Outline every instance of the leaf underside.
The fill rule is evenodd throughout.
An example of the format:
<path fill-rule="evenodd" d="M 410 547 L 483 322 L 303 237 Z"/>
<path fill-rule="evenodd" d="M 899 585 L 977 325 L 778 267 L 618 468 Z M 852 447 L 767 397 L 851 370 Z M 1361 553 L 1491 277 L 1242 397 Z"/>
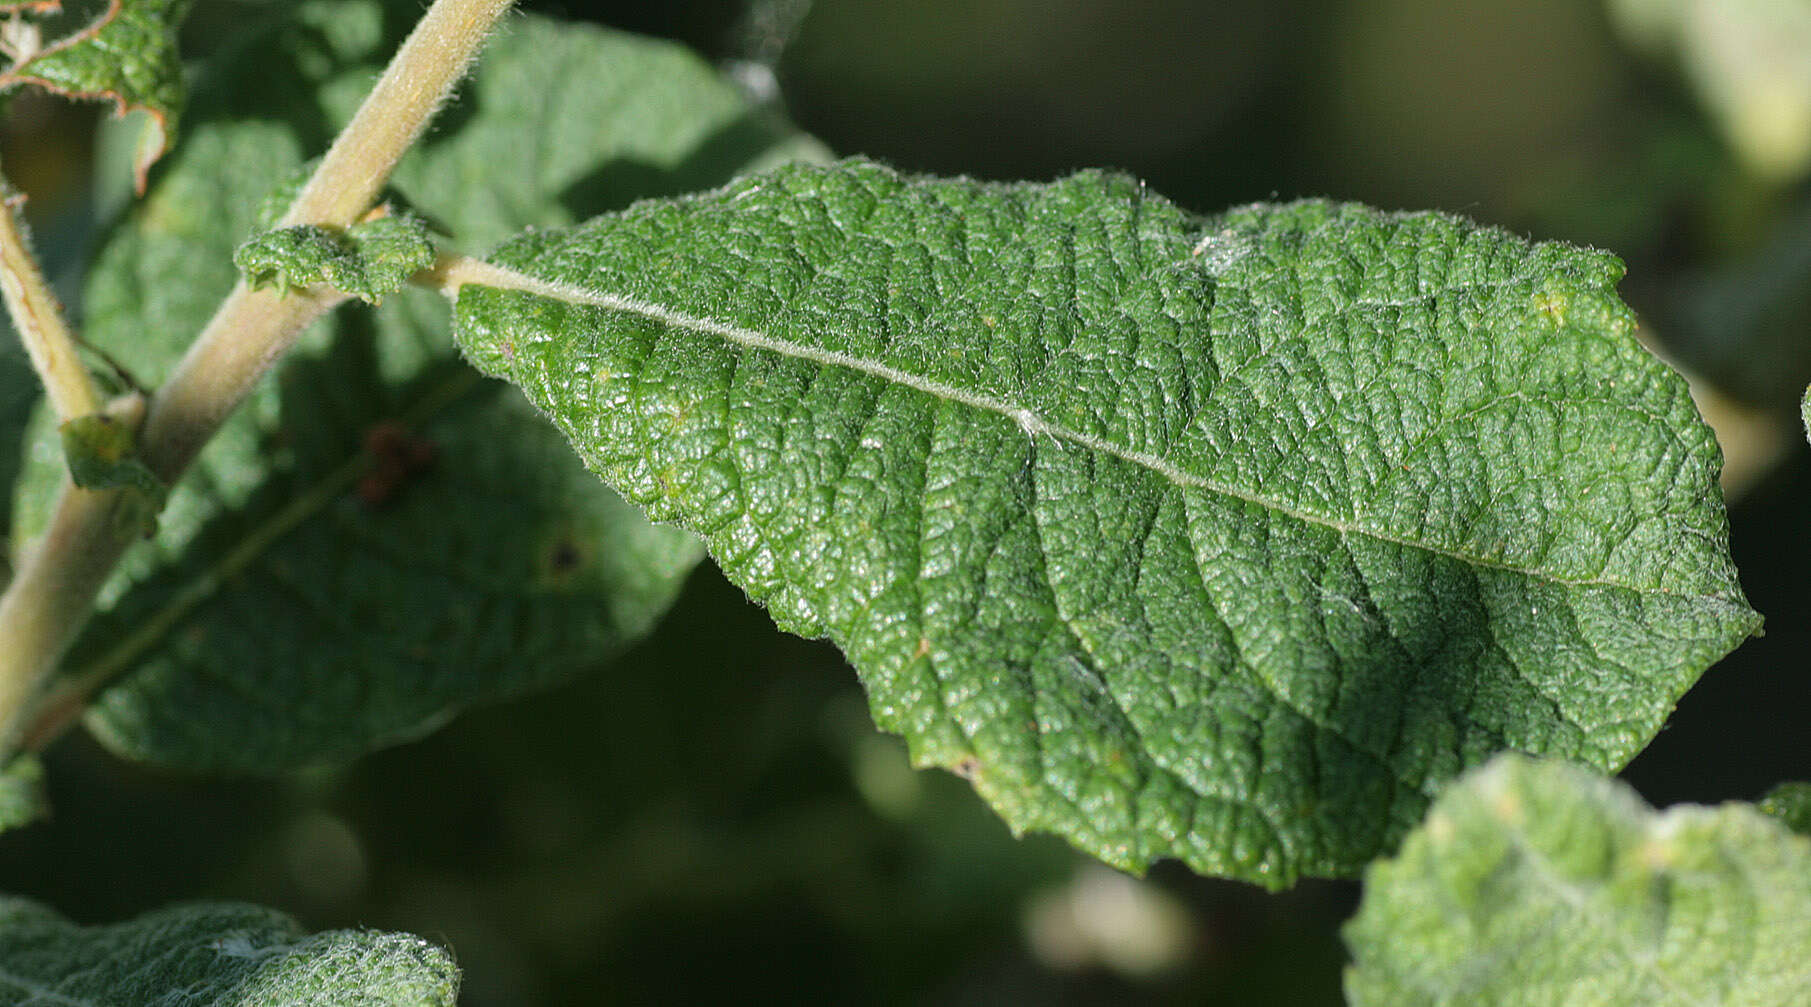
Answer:
<path fill-rule="evenodd" d="M 551 686 L 604 665 L 659 618 L 703 554 L 692 536 L 652 525 L 584 470 L 557 431 L 501 383 L 484 381 L 458 359 L 441 297 L 404 289 L 373 310 L 350 305 L 316 328 L 224 428 L 173 492 L 153 540 L 130 551 L 65 666 L 74 679 L 119 673 L 92 708 L 87 723 L 112 749 L 135 759 L 195 769 L 270 772 L 339 761 L 427 732 L 463 707 Z M 719 183 L 740 168 L 814 149 L 784 119 L 757 113 L 715 70 L 677 46 L 530 15 L 506 19 L 471 81 L 392 180 L 404 198 L 463 240 L 490 242 L 529 225 L 555 226 L 676 186 Z M 226 63 L 197 78 L 190 129 L 149 193 L 110 234 L 85 291 L 86 335 L 148 384 L 158 384 L 234 282 L 233 247 L 258 229 L 258 207 L 353 111 L 421 4 L 337 2 L 272 9 L 261 31 L 224 48 Z M 30 542 L 63 475 L 52 451 L 54 424 L 43 419 L 20 491 L 15 541 Z"/>
<path fill-rule="evenodd" d="M 0 895 L 0 1005 L 55 1004 L 85 1007 L 89 1005 L 186 1003 L 265 1007 L 307 1004 L 316 1007 L 426 1007 L 456 1003 L 459 972 L 447 950 L 410 934 L 341 930 L 309 935 L 286 916 L 262 907 L 228 903 L 198 903 L 164 908 L 121 924 L 87 927 L 74 925 L 47 908 L 22 898 Z"/>
<path fill-rule="evenodd" d="M 1450 787 L 1394 859 L 1381 861 L 1365 873 L 1365 900 L 1344 934 L 1355 961 L 1347 970 L 1346 993 L 1354 1007 L 1427 1007 L 1473 1004 L 1501 1007 L 1693 1007 L 1767 1007 L 1800 1003 L 1811 986 L 1811 843 L 1749 805 L 1683 806 L 1655 813 L 1625 785 L 1570 766 L 1507 755 Z"/>
<path fill-rule="evenodd" d="M 1351 875 L 1419 820 L 1439 783 L 1507 747 L 1618 767 L 1642 747 L 1699 672 L 1756 628 L 1727 557 L 1716 448 L 1677 377 L 1640 348 L 1613 286 L 1621 266 L 1607 255 L 1519 239 L 1439 214 L 1396 215 L 1326 202 L 1249 206 L 1212 219 L 1188 214 L 1122 176 L 1089 172 L 1043 186 L 913 178 L 859 160 L 824 169 L 795 166 L 694 197 L 644 203 L 576 228 L 527 233 L 494 253 L 506 279 L 462 288 L 454 333 L 476 366 L 514 382 L 563 429 L 594 471 L 653 515 L 699 532 L 725 570 L 792 632 L 831 637 L 860 671 L 878 724 L 906 736 L 917 760 L 965 774 L 1015 829 L 1051 830 L 1122 868 L 1176 856 L 1198 870 L 1284 887 L 1299 875 Z"/>

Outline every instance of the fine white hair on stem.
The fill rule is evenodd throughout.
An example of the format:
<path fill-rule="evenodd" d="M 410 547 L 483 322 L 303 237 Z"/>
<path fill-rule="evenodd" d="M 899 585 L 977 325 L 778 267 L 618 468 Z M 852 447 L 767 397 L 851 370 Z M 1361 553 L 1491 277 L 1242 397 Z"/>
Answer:
<path fill-rule="evenodd" d="M 372 205 L 401 155 L 415 142 L 435 112 L 461 80 L 498 20 L 514 0 L 438 0 L 417 24 L 346 128 L 341 132 L 304 188 L 300 191 L 279 225 L 316 224 L 349 227 Z"/>

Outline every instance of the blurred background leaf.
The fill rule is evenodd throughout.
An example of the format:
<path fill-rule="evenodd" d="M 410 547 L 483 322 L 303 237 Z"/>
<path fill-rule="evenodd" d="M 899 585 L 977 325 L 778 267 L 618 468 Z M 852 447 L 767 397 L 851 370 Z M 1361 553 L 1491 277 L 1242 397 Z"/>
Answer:
<path fill-rule="evenodd" d="M 49 752 L 45 775 L 56 818 L 0 837 L 0 888 L 43 899 L 83 923 L 125 918 L 167 901 L 216 896 L 272 903 L 316 930 L 358 923 L 445 938 L 458 952 L 469 1005 L 576 1004 L 719 997 L 884 1003 L 1338 1003 L 1339 925 L 1355 905 L 1351 886 L 1310 884 L 1278 897 L 1161 866 L 1127 893 L 1048 838 L 1016 843 L 960 780 L 906 769 L 903 753 L 869 728 L 853 675 L 830 648 L 781 637 L 711 570 L 698 572 L 670 618 L 607 677 L 464 717 L 439 734 L 336 771 L 279 784 L 158 774 L 119 765 L 82 737 Z M 1811 268 L 1792 251 L 1806 245 L 1807 180 L 1759 170 L 1739 151 L 1675 53 L 1630 46 L 1609 5 L 1595 0 L 930 0 L 912 5 L 839 0 L 674 0 L 661 4 L 568 1 L 527 6 L 681 40 L 724 66 L 840 154 L 867 153 L 905 169 L 1044 180 L 1090 164 L 1128 169 L 1195 211 L 1261 199 L 1332 195 L 1391 207 L 1449 209 L 1532 236 L 1604 247 L 1631 264 L 1623 288 L 1654 344 L 1704 376 L 1738 422 L 1712 418 L 1743 484 L 1731 512 L 1732 546 L 1753 606 L 1769 617 L 1769 630 L 1709 673 L 1625 776 L 1653 803 L 1758 798 L 1780 780 L 1811 778 L 1802 711 L 1810 706 L 1811 462 L 1793 407 L 1811 376 Z M 94 227 L 130 194 L 129 175 L 106 163 L 90 188 L 83 168 L 91 107 L 22 108 L 17 101 L 0 141 L 9 172 L 32 196 L 39 244 L 60 277 L 79 269 Z M 202 55 L 223 26 L 280 0 L 201 0 L 188 26 L 188 51 Z M 1143 933 L 1145 953 L 1111 949 Z"/>

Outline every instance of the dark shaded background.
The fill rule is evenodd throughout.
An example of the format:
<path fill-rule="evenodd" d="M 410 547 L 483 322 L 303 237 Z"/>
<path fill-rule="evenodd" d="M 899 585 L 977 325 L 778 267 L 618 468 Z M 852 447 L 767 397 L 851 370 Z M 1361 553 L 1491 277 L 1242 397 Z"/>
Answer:
<path fill-rule="evenodd" d="M 183 778 L 121 765 L 84 738 L 66 739 L 48 760 L 56 820 L 0 839 L 0 889 L 38 896 L 85 923 L 118 919 L 177 898 L 240 898 L 277 905 L 317 928 L 363 925 L 410 930 L 450 942 L 464 966 L 472 1006 L 704 1000 L 963 1003 L 1338 1003 L 1339 925 L 1357 899 L 1353 884 L 1307 883 L 1280 897 L 1164 866 L 1142 885 L 1090 866 L 1047 836 L 1015 841 L 960 780 L 907 770 L 900 745 L 873 732 L 853 676 L 832 648 L 782 636 L 712 570 L 702 570 L 663 629 L 604 676 L 549 696 L 465 715 L 441 733 L 338 771 L 281 783 Z M 1768 633 L 1710 672 L 1627 776 L 1655 803 L 1755 798 L 1778 780 L 1811 778 L 1811 749 L 1800 726 L 1811 695 L 1804 569 L 1811 568 L 1811 453 L 1794 431 L 1793 402 L 1811 372 L 1811 189 L 1803 179 L 1766 178 L 1737 159 L 1671 63 L 1629 51 L 1589 0 L 963 0 L 693 3 L 532 3 L 528 6 L 682 40 L 759 85 L 769 73 L 796 119 L 839 153 L 866 153 L 905 168 L 997 178 L 1047 178 L 1088 164 L 1126 168 L 1192 209 L 1311 194 L 1456 211 L 1524 233 L 1610 248 L 1630 263 L 1624 291 L 1656 341 L 1729 398 L 1712 412 L 1732 460 L 1732 547 Z M 2 140 L 8 172 L 33 195 L 40 243 L 61 272 L 74 274 L 90 229 L 79 173 L 91 111 L 21 101 Z M 191 32 L 204 48 L 212 15 L 205 5 Z"/>

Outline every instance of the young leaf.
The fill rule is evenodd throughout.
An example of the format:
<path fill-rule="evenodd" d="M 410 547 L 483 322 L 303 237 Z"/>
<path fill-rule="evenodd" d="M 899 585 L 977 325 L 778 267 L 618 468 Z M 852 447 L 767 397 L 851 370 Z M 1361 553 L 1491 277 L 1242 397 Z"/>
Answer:
<path fill-rule="evenodd" d="M 1353 1007 L 1477 1004 L 1664 1007 L 1798 1004 L 1811 984 L 1811 843 L 1748 805 L 1682 806 L 1655 813 L 1624 784 L 1563 764 L 1505 755 L 1451 787 L 1393 857 L 1366 871 L 1365 900 L 1344 933 L 1354 958 L 1345 981 Z"/>
<path fill-rule="evenodd" d="M 424 223 L 408 214 L 388 215 L 357 224 L 341 232 L 309 224 L 261 232 L 234 250 L 233 261 L 252 287 L 275 286 L 285 291 L 318 284 L 351 294 L 368 303 L 378 303 L 384 295 L 403 289 L 410 276 L 433 264 L 436 252 Z"/>
<path fill-rule="evenodd" d="M 477 366 L 516 383 L 559 424 L 595 471 L 652 514 L 700 532 L 726 571 L 792 631 L 836 640 L 862 674 L 878 724 L 906 735 L 916 759 L 967 775 L 1015 829 L 1053 830 L 1113 864 L 1135 869 L 1169 855 L 1204 870 L 1282 887 L 1300 874 L 1352 874 L 1421 816 L 1437 784 L 1504 747 L 1549 752 L 1613 768 L 1638 751 L 1699 672 L 1756 628 L 1727 556 L 1716 447 L 1679 378 L 1636 345 L 1610 256 L 1518 239 L 1438 214 L 1394 215 L 1322 202 L 1246 207 L 1214 219 L 1188 215 L 1125 177 L 1087 172 L 1045 186 L 911 178 L 859 160 L 824 169 L 795 166 L 691 198 L 648 202 L 569 230 L 529 232 L 496 252 L 497 276 L 462 288 L 455 335 Z"/>
<path fill-rule="evenodd" d="M 231 422 L 172 493 L 153 543 L 130 553 L 65 666 L 79 682 L 125 673 L 98 701 L 88 723 L 114 749 L 145 760 L 197 768 L 272 771 L 343 759 L 432 728 L 457 708 L 545 687 L 599 666 L 642 632 L 665 608 L 702 553 L 687 534 L 653 527 L 587 473 L 556 431 L 502 385 L 479 381 L 451 345 L 444 303 L 422 291 L 401 291 L 373 312 L 349 308 L 327 321 Z M 526 15 L 508 19 L 457 103 L 395 178 L 405 200 L 457 234 L 489 239 L 532 224 L 562 225 L 640 191 L 666 191 L 675 172 L 720 183 L 743 161 L 811 148 L 784 120 L 758 115 L 709 66 L 676 46 Z M 420 4 L 302 3 L 198 82 L 190 130 L 148 198 L 112 233 L 87 290 L 87 335 L 147 383 L 158 382 L 234 281 L 233 246 L 252 230 L 262 197 L 332 137 L 333 120 L 348 116 Z M 20 525 L 25 541 L 61 475 L 40 464 L 22 487 Z M 599 174 L 622 180 L 628 192 L 595 183 Z"/>
<path fill-rule="evenodd" d="M 0 51 L 9 60 L 0 73 L 0 92 L 20 84 L 37 84 L 69 97 L 110 100 L 119 116 L 136 110 L 148 113 L 132 157 L 137 187 L 142 194 L 150 166 L 170 148 L 183 104 L 182 66 L 177 47 L 177 32 L 190 0 L 106 0 L 104 10 L 92 3 L 70 0 L 71 11 L 63 12 L 57 2 L 32 5 L 12 5 L 13 11 L 0 10 L 0 34 L 7 43 Z M 18 8 L 34 6 L 62 15 L 44 22 Z M 91 20 L 71 17 L 77 13 L 93 13 Z"/>
<path fill-rule="evenodd" d="M 261 1007 L 307 1004 L 317 1007 L 426 1007 L 456 1003 L 459 971 L 447 950 L 413 935 L 365 930 L 339 930 L 310 935 L 289 918 L 273 910 L 245 904 L 201 903 L 166 907 L 121 924 L 79 927 L 37 903 L 18 897 L 0 896 L 0 1002 L 7 1004 L 53 1004 L 85 1007 L 118 1004 L 190 1003 Z"/>
<path fill-rule="evenodd" d="M 58 426 L 71 483 L 86 489 L 122 488 L 125 492 L 116 514 L 116 532 L 128 540 L 153 534 L 157 516 L 167 498 L 168 489 L 137 456 L 136 418 L 101 412 L 71 419 Z M 142 416 L 142 399 L 138 409 Z"/>

